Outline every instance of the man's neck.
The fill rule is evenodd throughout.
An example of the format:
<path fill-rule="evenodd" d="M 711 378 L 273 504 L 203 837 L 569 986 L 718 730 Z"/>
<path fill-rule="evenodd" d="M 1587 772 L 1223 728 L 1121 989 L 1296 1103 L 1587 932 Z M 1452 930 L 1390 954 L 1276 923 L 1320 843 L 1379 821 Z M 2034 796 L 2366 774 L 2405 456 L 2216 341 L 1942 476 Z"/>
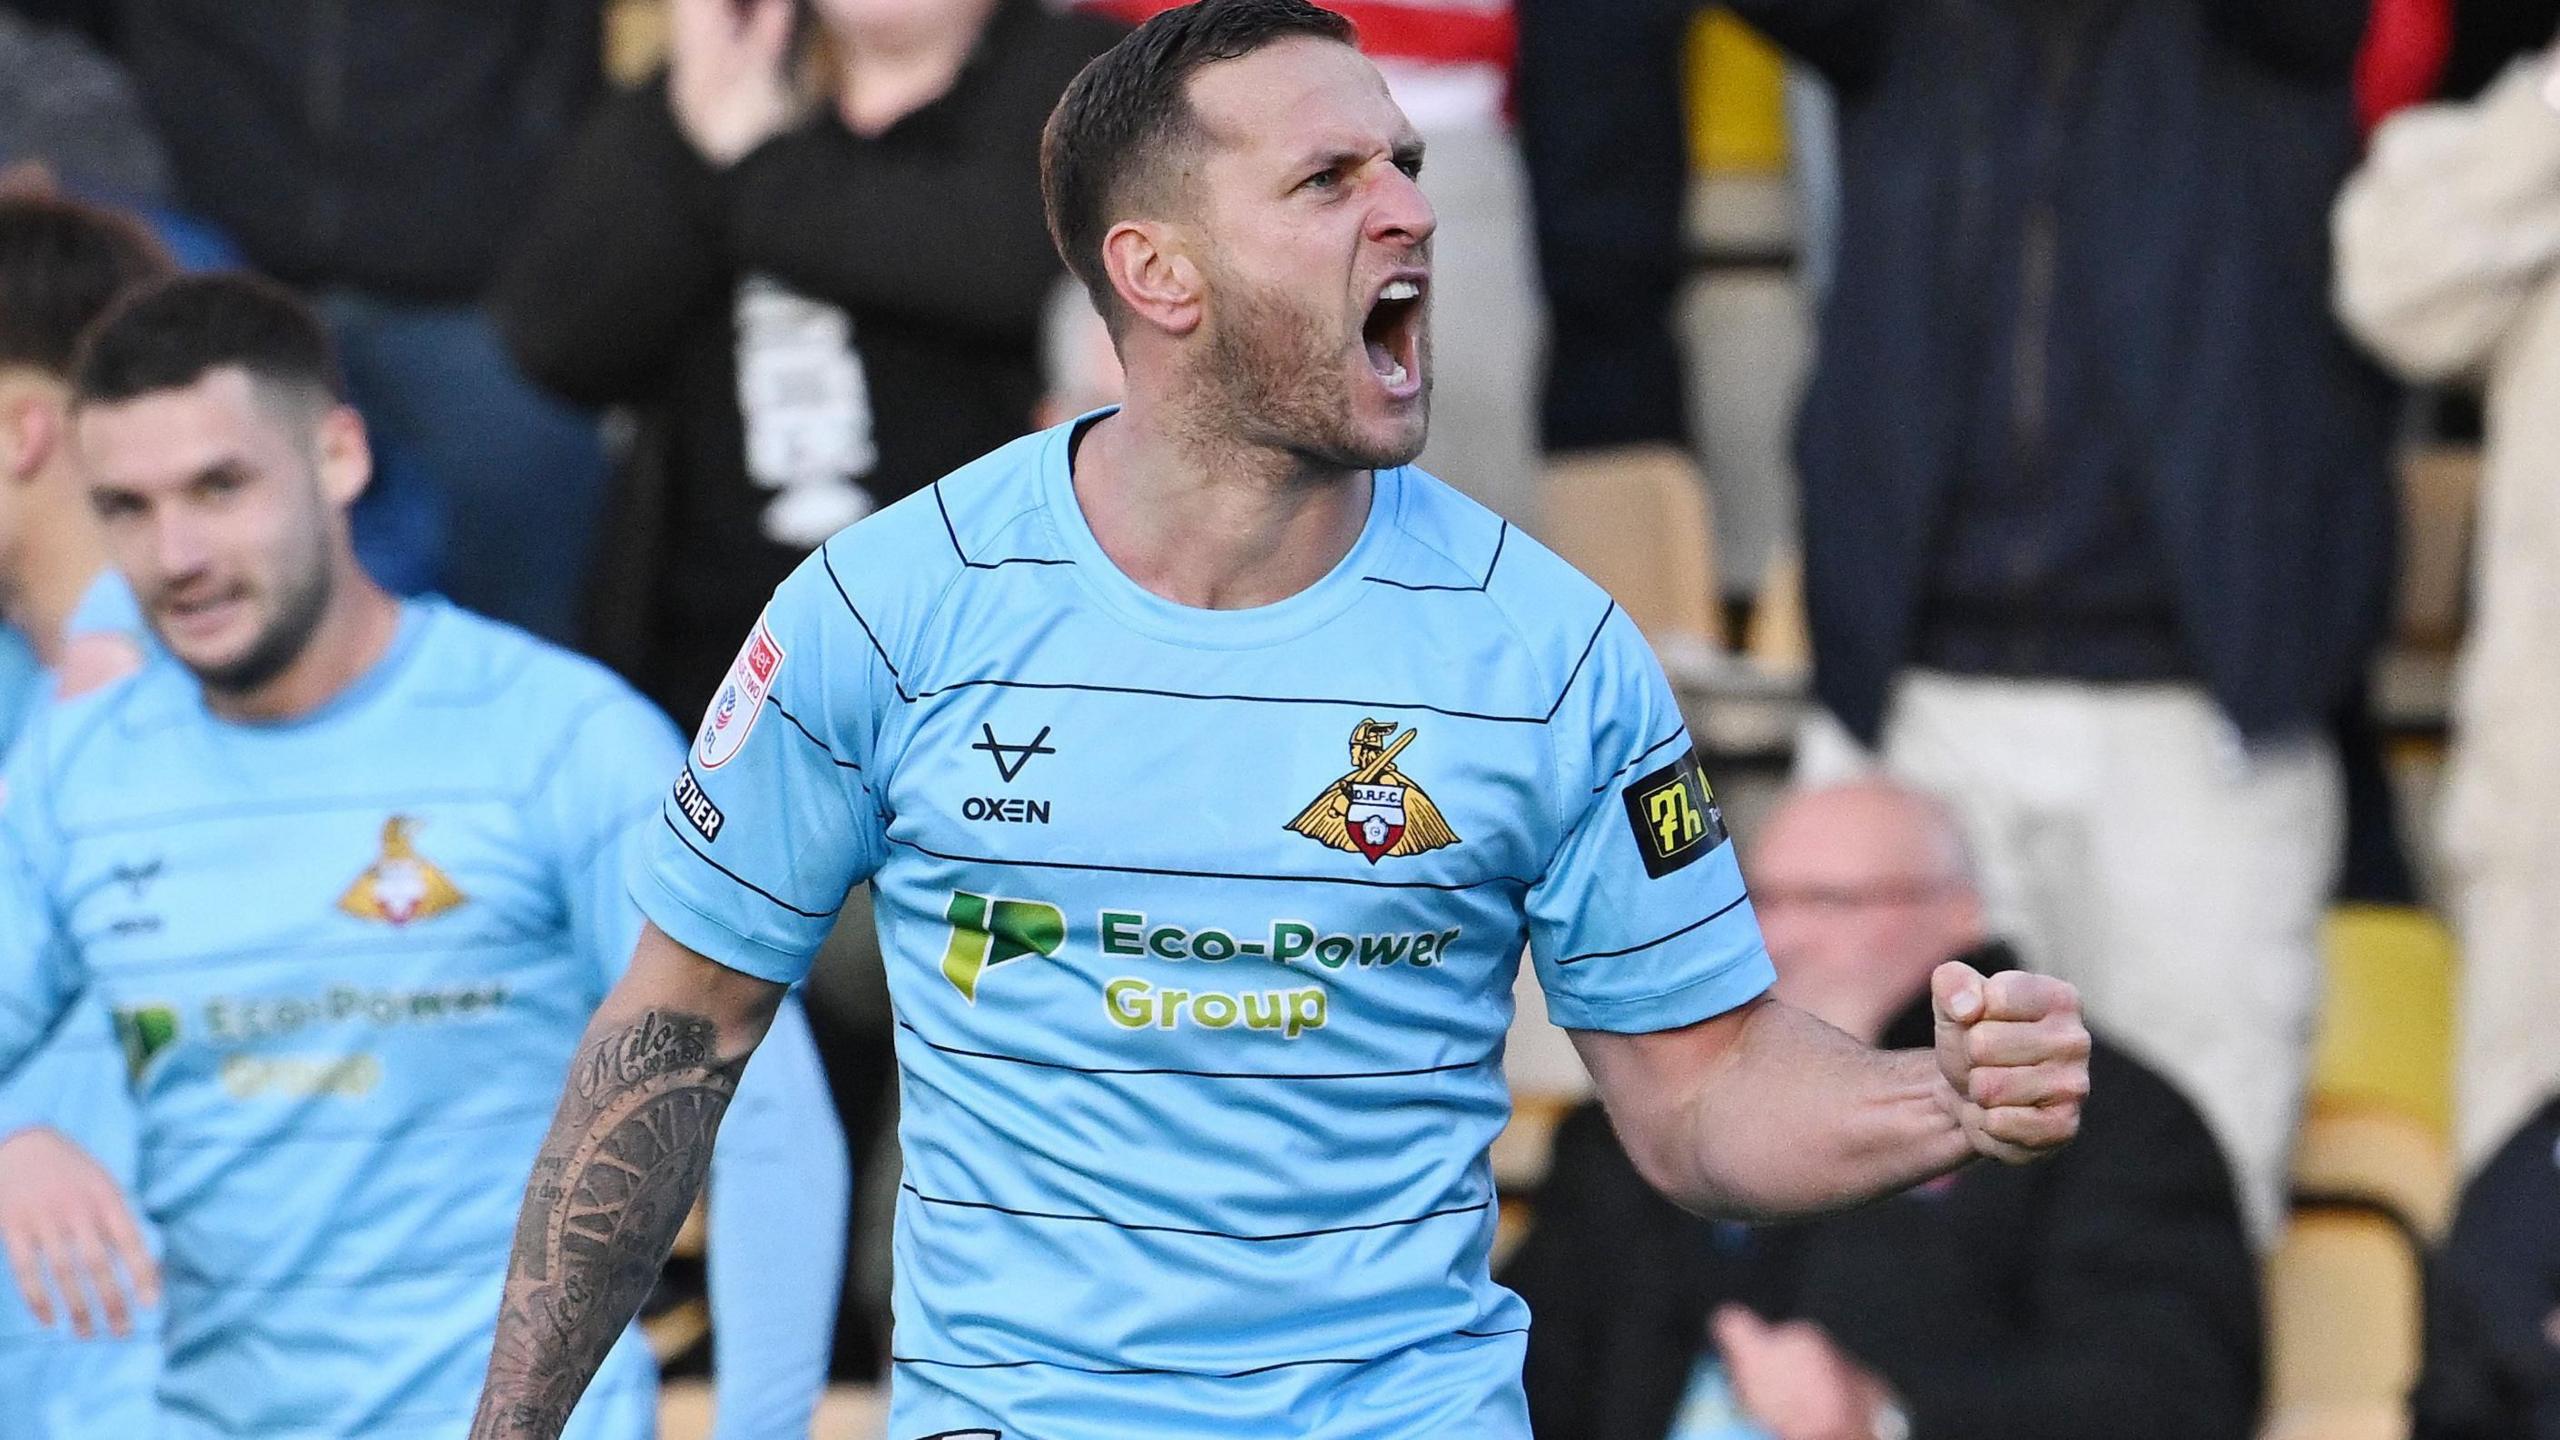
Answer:
<path fill-rule="evenodd" d="M 102 550 L 84 517 L 70 517 L 81 523 L 52 523 L 40 515 L 34 518 L 22 549 L 20 572 L 10 590 L 9 621 L 27 636 L 41 662 L 50 669 L 60 664 L 70 621 L 88 591 L 107 567 Z"/>
<path fill-rule="evenodd" d="M 231 692 L 205 689 L 207 707 L 223 719 L 271 724 L 312 714 L 339 696 L 383 659 L 398 634 L 400 603 L 360 571 L 340 577 L 328 609 L 296 659 L 275 678 L 249 691 Z"/>
<path fill-rule="evenodd" d="M 1134 404 L 1088 430 L 1075 463 L 1074 494 L 1098 542 L 1116 567 L 1145 589 L 1175 603 L 1205 609 L 1244 609 L 1275 603 L 1309 588 L 1331 571 L 1356 543 L 1368 519 L 1373 487 L 1371 472 L 1318 469 L 1283 451 L 1212 438 L 1202 428 L 1163 423 L 1142 404 Z"/>
<path fill-rule="evenodd" d="M 949 92 L 985 29 L 998 0 L 976 0 L 973 4 L 948 6 L 908 27 L 884 27 L 852 37 L 838 37 L 839 52 L 837 109 L 841 119 L 856 135 L 878 136 L 909 115 Z"/>

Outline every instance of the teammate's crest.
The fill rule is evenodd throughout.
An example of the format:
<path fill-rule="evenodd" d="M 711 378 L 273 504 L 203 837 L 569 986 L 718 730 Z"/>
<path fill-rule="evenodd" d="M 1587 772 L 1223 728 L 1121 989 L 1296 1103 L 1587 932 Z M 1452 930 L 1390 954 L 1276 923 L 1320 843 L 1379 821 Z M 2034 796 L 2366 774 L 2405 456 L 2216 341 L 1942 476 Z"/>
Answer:
<path fill-rule="evenodd" d="M 1366 719 L 1355 725 L 1350 738 L 1351 771 L 1334 782 L 1285 827 L 1334 849 L 1359 853 L 1374 865 L 1384 857 L 1413 855 L 1461 842 L 1428 795 L 1395 765 L 1398 757 L 1419 735 L 1409 728 L 1399 735 L 1395 724 Z"/>
<path fill-rule="evenodd" d="M 720 686 L 703 721 L 696 745 L 696 762 L 704 769 L 717 769 L 736 756 L 755 725 L 787 655 L 772 636 L 764 616 L 760 616 Z"/>
<path fill-rule="evenodd" d="M 417 852 L 409 835 L 416 822 L 408 816 L 393 815 L 384 823 L 380 855 L 339 898 L 338 908 L 359 919 L 401 927 L 448 912 L 464 904 L 467 898 L 439 868 Z"/>

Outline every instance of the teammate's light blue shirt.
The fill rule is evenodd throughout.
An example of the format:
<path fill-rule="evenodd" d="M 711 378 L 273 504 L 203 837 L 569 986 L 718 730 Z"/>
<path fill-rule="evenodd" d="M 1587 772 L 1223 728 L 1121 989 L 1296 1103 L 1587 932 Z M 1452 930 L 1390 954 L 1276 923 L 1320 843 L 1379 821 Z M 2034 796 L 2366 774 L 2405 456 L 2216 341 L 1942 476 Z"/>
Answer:
<path fill-rule="evenodd" d="M 137 1313 L 132 1337 L 116 1338 L 101 1330 L 85 1342 L 72 1334 L 64 1318 L 51 1327 L 39 1325 L 12 1282 L 0 1282 L 0 1435 L 15 1440 L 120 1440 L 151 1433 L 160 1318 L 156 1310 Z M 31 1122 L 45 1124 L 69 1136 L 89 1152 L 130 1196 L 137 1172 L 138 1120 L 104 1009 L 85 996 L 36 1056 L 0 1085 L 0 1136 Z M 13 631 L 0 629 L 0 757 L 6 756 L 19 729 L 52 694 L 55 677 L 38 667 L 31 647 Z M 92 581 L 64 625 L 67 638 L 111 632 L 149 646 L 138 604 L 121 576 L 109 570 Z"/>
<path fill-rule="evenodd" d="M 29 641 L 12 627 L 0 623 L 0 756 L 5 756 L 37 707 L 52 695 L 53 679 L 42 665 Z M 102 572 L 87 587 L 65 623 L 66 638 L 103 633 L 123 634 L 147 650 L 152 645 L 136 598 L 120 574 L 111 570 Z"/>
<path fill-rule="evenodd" d="M 49 681 L 31 646 L 12 628 L 0 624 L 0 755 L 5 753 L 27 717 L 45 693 Z"/>
<path fill-rule="evenodd" d="M 1683 1026 L 1750 1001 L 1774 978 L 1679 713 L 1645 642 L 1600 591 L 1542 548 L 1418 469 L 1381 471 L 1364 533 L 1330 576 L 1277 605 L 1211 613 L 1162 601 L 1115 569 L 1081 517 L 1064 426 L 1014 443 L 834 538 L 781 586 L 710 709 L 663 808 L 641 907 L 677 940 L 738 969 L 781 981 L 800 975 L 850 884 L 872 882 L 898 1021 L 906 1172 L 898 1211 L 892 1434 L 1051 1439 L 1526 1440 L 1520 1374 L 1527 1310 L 1486 1272 L 1497 1207 L 1486 1151 L 1509 1111 L 1499 1063 L 1524 938 L 1560 1024 L 1635 1033 Z"/>
<path fill-rule="evenodd" d="M 167 1297 L 161 1422 L 167 1436 L 449 1436 L 466 1425 L 484 1372 L 516 1213 L 578 1034 L 627 958 L 639 921 L 624 888 L 675 735 L 660 716 L 600 668 L 437 601 L 407 603 L 388 655 L 322 711 L 291 723 L 241 726 L 211 716 L 194 679 L 173 663 L 39 716 L 11 764 L 0 820 L 0 1072 L 15 1064 L 85 984 L 110 1004 L 142 1110 L 141 1206 L 162 1226 Z M 712 1249 L 754 1260 L 760 1231 L 801 1238 L 793 1265 L 765 1264 L 756 1304 L 807 1317 L 798 1336 L 726 1375 L 743 1413 L 794 1401 L 764 1394 L 797 1383 L 801 1430 L 822 1371 L 842 1222 L 811 1230 L 767 1198 L 781 1187 L 739 1181 L 724 1144 L 714 1165 Z M 768 1166 L 822 1106 L 804 1022 L 786 1006 L 782 1065 L 752 1065 L 728 1129 L 766 1142 L 735 1148 Z M 657 1412 L 652 1366 L 635 1333 L 608 1360 L 569 1431 L 584 1438 L 651 1435 Z M 841 1163 L 831 1117 L 806 1133 L 814 1167 Z"/>

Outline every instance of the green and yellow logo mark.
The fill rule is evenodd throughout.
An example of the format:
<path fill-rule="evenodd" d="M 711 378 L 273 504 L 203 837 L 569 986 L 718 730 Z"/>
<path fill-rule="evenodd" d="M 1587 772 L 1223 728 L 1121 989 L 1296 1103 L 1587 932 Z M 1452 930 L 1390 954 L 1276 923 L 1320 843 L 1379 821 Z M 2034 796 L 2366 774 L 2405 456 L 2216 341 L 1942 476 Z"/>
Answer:
<path fill-rule="evenodd" d="M 1053 957 L 1065 941 L 1066 923 L 1059 908 L 1042 902 L 997 899 L 966 892 L 954 892 L 945 914 L 953 929 L 942 962 L 942 975 L 974 1006 L 977 988 L 986 970 L 1026 956 Z"/>
<path fill-rule="evenodd" d="M 177 1041 L 179 1034 L 179 1017 L 174 1007 L 163 1005 L 117 1007 L 113 1013 L 114 1026 L 124 1054 L 129 1079 L 138 1082 L 153 1059 Z"/>

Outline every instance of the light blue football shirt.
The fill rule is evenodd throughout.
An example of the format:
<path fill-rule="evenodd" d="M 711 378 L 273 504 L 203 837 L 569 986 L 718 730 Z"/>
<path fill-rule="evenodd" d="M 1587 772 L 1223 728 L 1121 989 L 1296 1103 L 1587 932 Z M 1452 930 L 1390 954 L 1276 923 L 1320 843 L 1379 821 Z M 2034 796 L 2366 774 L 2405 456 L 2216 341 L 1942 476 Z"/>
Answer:
<path fill-rule="evenodd" d="M 1560 1024 L 1633 1033 L 1683 1026 L 1751 1001 L 1774 977 L 1674 700 L 1644 642 L 1603 593 L 1538 545 L 1418 469 L 1381 471 L 1362 537 L 1326 579 L 1273 606 L 1211 613 L 1160 600 L 1111 565 L 1079 511 L 1064 426 L 1016 442 L 835 537 L 780 587 L 713 702 L 665 805 L 639 899 L 660 928 L 724 964 L 778 981 L 799 976 L 851 884 L 872 883 L 897 1016 L 905 1173 L 897 1218 L 892 1435 L 1051 1440 L 1526 1440 L 1520 1373 L 1527 1309 L 1487 1275 L 1497 1204 L 1486 1150 L 1509 1113 L 1500 1061 L 1524 939 Z"/>
<path fill-rule="evenodd" d="M 626 895 L 630 863 L 679 740 L 661 716 L 601 668 L 437 601 L 411 601 L 388 655 L 319 713 L 278 725 L 236 725 L 210 715 L 194 679 L 172 663 L 38 717 L 10 767 L 0 846 L 0 1071 L 7 1071 L 85 985 L 110 1005 L 142 1113 L 140 1201 L 162 1228 L 167 1295 L 161 1433 L 175 1437 L 456 1436 L 467 1424 L 485 1368 L 516 1215 L 577 1037 L 628 956 L 640 918 Z M 574 1437 L 635 1437 L 655 1433 L 655 1374 L 635 1331 L 609 1358 L 569 1429 Z M 713 1222 L 787 1223 L 724 1187 L 715 1164 Z M 796 1285 L 833 1310 L 824 1234 Z M 730 1127 L 750 1126 L 762 1067 L 751 1067 Z M 794 1016 L 776 1031 L 805 1060 L 806 1032 Z"/>
<path fill-rule="evenodd" d="M 15 1440 L 122 1440 L 151 1433 L 160 1319 L 157 1310 L 139 1313 L 130 1339 L 98 1334 L 83 1342 L 63 1324 L 40 1326 L 12 1282 L 0 1281 L 0 1435 Z M 103 1008 L 84 997 L 37 1055 L 0 1085 L 0 1135 L 28 1122 L 46 1124 L 79 1142 L 130 1195 L 135 1183 L 139 1126 L 114 1037 Z M 31 647 L 15 632 L 0 626 L 0 757 L 6 756 L 19 729 L 50 696 L 54 678 L 38 666 Z M 67 636 L 115 632 L 150 646 L 136 599 L 120 576 L 109 570 L 93 580 L 65 624 Z"/>
<path fill-rule="evenodd" d="M 5 753 L 27 717 L 45 692 L 46 680 L 44 672 L 31 647 L 14 629 L 0 624 L 0 753 Z"/>

